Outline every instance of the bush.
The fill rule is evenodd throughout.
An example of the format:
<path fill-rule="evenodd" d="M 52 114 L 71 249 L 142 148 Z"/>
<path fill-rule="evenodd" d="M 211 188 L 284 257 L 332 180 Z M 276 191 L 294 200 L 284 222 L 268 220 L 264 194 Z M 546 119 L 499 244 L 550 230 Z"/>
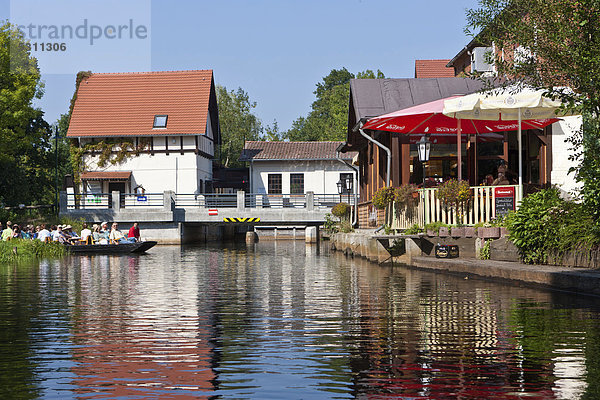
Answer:
<path fill-rule="evenodd" d="M 373 197 L 373 204 L 376 209 L 382 210 L 384 209 L 395 200 L 395 189 L 392 187 L 384 187 L 376 191 Z"/>
<path fill-rule="evenodd" d="M 560 256 L 569 251 L 589 251 L 598 246 L 600 242 L 600 235 L 593 223 L 592 213 L 583 205 L 561 199 L 559 189 L 551 188 L 535 193 L 524 198 L 517 211 L 509 214 L 505 219 L 505 224 L 510 233 L 509 239 L 513 242 L 518 249 L 524 262 L 529 263 L 546 263 L 550 257 Z"/>
<path fill-rule="evenodd" d="M 395 188 L 394 193 L 394 202 L 398 205 L 404 205 L 406 206 L 414 204 L 418 201 L 418 187 L 413 184 L 407 184 L 399 187 Z M 417 194 L 417 196 L 414 195 Z"/>
<path fill-rule="evenodd" d="M 424 232 L 424 229 L 419 226 L 418 224 L 415 224 L 413 225 L 404 231 L 404 234 L 408 235 L 412 235 Z"/>
<path fill-rule="evenodd" d="M 336 204 L 332 209 L 330 213 L 339 218 L 344 219 L 348 217 L 350 213 L 350 205 L 344 202 L 343 202 Z"/>
<path fill-rule="evenodd" d="M 66 247 L 56 242 L 46 243 L 36 240 L 10 239 L 12 240 L 0 242 L 0 262 L 6 262 L 37 258 L 51 257 L 55 258 L 64 256 L 66 253 Z"/>
<path fill-rule="evenodd" d="M 471 191 L 469 183 L 466 181 L 459 181 L 455 179 L 448 180 L 439 186 L 435 196 L 442 202 L 445 207 L 455 207 L 457 210 L 468 205 L 471 199 Z"/>
<path fill-rule="evenodd" d="M 431 223 L 425 225 L 425 231 L 430 230 L 434 231 L 436 234 L 440 232 L 439 231 L 440 227 L 450 227 L 450 225 L 437 221 L 439 222 L 435 222 Z"/>

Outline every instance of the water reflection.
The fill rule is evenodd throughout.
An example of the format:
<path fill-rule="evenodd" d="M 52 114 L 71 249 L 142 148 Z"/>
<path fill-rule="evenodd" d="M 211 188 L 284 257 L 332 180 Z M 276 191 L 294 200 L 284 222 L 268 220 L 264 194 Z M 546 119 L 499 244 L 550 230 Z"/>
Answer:
<path fill-rule="evenodd" d="M 149 255 L 76 257 L 32 265 L 0 266 L 0 320 L 1 328 L 0 393 L 1 398 L 352 398 L 524 398 L 600 399 L 600 314 L 594 299 L 407 269 L 375 266 L 359 259 L 350 260 L 339 254 L 322 254 L 300 242 L 266 242 L 247 247 L 209 248 L 159 247 Z"/>

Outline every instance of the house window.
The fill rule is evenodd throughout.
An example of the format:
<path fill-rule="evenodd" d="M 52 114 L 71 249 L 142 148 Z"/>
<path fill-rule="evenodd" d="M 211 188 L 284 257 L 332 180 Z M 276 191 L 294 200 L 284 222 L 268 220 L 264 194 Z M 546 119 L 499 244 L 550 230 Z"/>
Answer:
<path fill-rule="evenodd" d="M 340 173 L 340 181 L 343 182 L 343 188 L 342 193 L 353 193 L 353 181 L 354 181 L 352 173 Z"/>
<path fill-rule="evenodd" d="M 293 194 L 304 194 L 304 174 L 300 173 L 298 174 L 290 174 L 290 193 Z"/>
<path fill-rule="evenodd" d="M 153 128 L 166 128 L 168 116 L 166 115 L 155 115 L 154 120 Z"/>
<path fill-rule="evenodd" d="M 268 174 L 268 193 L 271 194 L 282 194 L 282 175 L 280 174 Z"/>

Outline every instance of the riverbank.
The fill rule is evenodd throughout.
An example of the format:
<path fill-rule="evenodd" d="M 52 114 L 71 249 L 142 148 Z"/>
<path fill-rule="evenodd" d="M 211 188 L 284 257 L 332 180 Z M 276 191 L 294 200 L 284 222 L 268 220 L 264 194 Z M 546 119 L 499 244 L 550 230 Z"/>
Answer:
<path fill-rule="evenodd" d="M 33 240 L 13 239 L 9 241 L 0 241 L 0 262 L 9 262 L 33 259 L 34 258 L 39 258 L 50 257 L 55 258 L 64 256 L 66 254 L 66 250 L 63 245 L 56 243 L 45 243 L 38 240 Z"/>
<path fill-rule="evenodd" d="M 424 254 L 428 253 L 422 249 L 421 240 L 418 236 L 402 238 L 376 236 L 371 232 L 360 232 L 349 234 L 334 234 L 331 238 L 332 249 L 345 252 L 347 256 L 360 256 L 377 263 L 390 265 L 401 264 L 409 267 L 461 275 L 467 277 L 472 276 L 495 280 L 499 279 L 503 280 L 543 286 L 555 289 L 600 296 L 600 270 L 577 267 L 566 267 L 546 265 L 532 265 L 513 261 L 481 260 L 470 257 L 464 257 L 453 259 L 440 259 Z"/>

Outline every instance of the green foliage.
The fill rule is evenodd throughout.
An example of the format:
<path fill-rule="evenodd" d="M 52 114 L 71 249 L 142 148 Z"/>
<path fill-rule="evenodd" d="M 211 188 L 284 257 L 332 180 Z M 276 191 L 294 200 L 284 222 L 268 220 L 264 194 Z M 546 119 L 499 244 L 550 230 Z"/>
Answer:
<path fill-rule="evenodd" d="M 385 208 L 392 203 L 395 199 L 395 189 L 392 187 L 383 187 L 376 191 L 373 197 L 372 201 L 375 208 L 380 210 Z"/>
<path fill-rule="evenodd" d="M 575 173 L 575 178 L 581 185 L 580 195 L 584 204 L 591 214 L 596 225 L 600 228 L 600 122 L 597 117 L 593 117 L 588 113 L 583 114 L 583 126 L 581 130 L 567 140 L 572 144 L 572 154 L 568 157 L 572 161 L 578 161 L 578 166 L 570 171 Z"/>
<path fill-rule="evenodd" d="M 344 202 L 342 202 L 337 204 L 332 208 L 331 213 L 335 216 L 341 219 L 347 219 L 350 213 L 350 205 Z"/>
<path fill-rule="evenodd" d="M 0 262 L 9 262 L 35 258 L 44 258 L 51 257 L 56 258 L 64 256 L 66 253 L 65 247 L 58 243 L 53 242 L 49 243 L 44 243 L 38 240 L 30 240 L 12 239 L 12 240 L 0 242 Z"/>
<path fill-rule="evenodd" d="M 0 173 L 0 204 L 15 206 L 21 203 L 29 205 L 48 203 L 53 200 L 53 179 L 52 169 L 54 164 L 50 156 L 51 140 L 50 126 L 43 118 L 43 112 L 33 107 L 34 100 L 42 97 L 43 87 L 36 59 L 32 57 L 22 34 L 12 25 L 5 23 L 0 25 Z"/>
<path fill-rule="evenodd" d="M 395 188 L 394 193 L 394 204 L 401 206 L 405 206 L 414 205 L 418 200 L 418 186 L 413 184 L 406 184 Z"/>
<path fill-rule="evenodd" d="M 324 227 L 324 230 L 331 234 L 340 232 L 345 233 L 349 233 L 354 231 L 352 224 L 348 219 L 344 219 L 338 220 L 331 217 L 333 216 L 329 213 L 325 215 L 325 219 L 323 227 Z"/>
<path fill-rule="evenodd" d="M 129 158 L 139 156 L 143 150 L 149 148 L 151 138 L 140 138 L 136 144 L 132 138 L 122 138 L 107 138 L 81 146 L 73 145 L 70 149 L 70 161 L 71 165 L 76 166 L 73 171 L 77 182 L 79 173 L 87 170 L 93 164 L 94 169 L 95 167 L 103 168 L 109 165 L 118 165 L 123 163 Z"/>
<path fill-rule="evenodd" d="M 244 163 L 239 160 L 245 141 L 251 141 L 260 140 L 263 129 L 261 120 L 251 112 L 256 106 L 256 102 L 251 101 L 249 95 L 241 88 L 235 90 L 228 91 L 225 87 L 217 85 L 216 90 L 217 99 L 219 110 L 219 120 L 222 137 L 222 141 L 220 153 L 220 158 L 221 162 L 224 167 L 243 167 Z M 275 125 L 271 132 L 272 135 L 278 134 L 278 127 Z"/>
<path fill-rule="evenodd" d="M 324 230 L 329 233 L 332 234 L 339 232 L 338 220 L 332 218 L 332 214 L 326 213 L 325 218 L 323 226 Z"/>
<path fill-rule="evenodd" d="M 507 226 L 510 232 L 510 239 L 519 250 L 524 261 L 528 263 L 545 263 L 547 260 L 547 254 L 548 250 L 557 246 L 557 229 L 551 228 L 558 228 L 555 220 L 550 217 L 549 210 L 554 208 L 559 209 L 563 209 L 564 201 L 560 197 L 558 190 L 554 189 L 548 189 L 528 196 L 523 199 L 518 210 L 509 217 L 507 221 Z"/>
<path fill-rule="evenodd" d="M 503 56 L 494 59 L 498 74 L 504 78 L 507 85 L 515 83 L 545 89 L 550 96 L 562 100 L 566 108 L 581 113 L 584 117 L 583 130 L 569 140 L 573 146 L 571 160 L 576 162 L 575 179 L 582 184 L 581 196 L 585 206 L 593 219 L 592 223 L 600 226 L 600 27 L 600 5 L 597 0 L 564 1 L 558 0 L 479 0 L 479 7 L 467 11 L 468 33 L 477 34 L 477 40 L 484 44 L 494 44 L 496 49 L 501 49 Z M 518 46 L 527 50 L 518 57 L 507 56 Z"/>
<path fill-rule="evenodd" d="M 425 232 L 426 231 L 417 224 L 415 224 L 413 225 L 404 231 L 404 234 L 408 235 L 412 235 Z"/>
<path fill-rule="evenodd" d="M 433 222 L 425 225 L 425 231 L 430 230 L 434 231 L 436 234 L 440 232 L 439 231 L 440 227 L 450 227 L 450 225 L 444 223 L 437 221 L 439 222 Z"/>
<path fill-rule="evenodd" d="M 354 229 L 350 221 L 346 220 L 343 220 L 338 223 L 339 229 L 340 232 L 345 233 L 349 233 L 354 232 Z"/>
<path fill-rule="evenodd" d="M 354 78 L 363 79 L 381 79 L 386 78 L 381 71 L 374 72 L 368 69 L 355 75 L 344 68 L 338 70 L 334 69 L 317 84 L 314 92 L 316 99 L 312 104 L 310 113 L 305 117 L 300 117 L 293 122 L 291 127 L 283 136 L 291 141 L 329 141 L 344 140 L 347 132 L 350 85 L 350 80 Z"/>
<path fill-rule="evenodd" d="M 481 249 L 480 251 L 479 258 L 483 260 L 488 260 L 490 259 L 490 255 L 491 241 L 492 243 L 493 239 L 488 239 L 490 240 L 486 240 L 484 245 Z"/>
<path fill-rule="evenodd" d="M 468 181 L 459 181 L 455 179 L 451 179 L 441 184 L 436 192 L 436 196 L 442 203 L 446 207 L 451 207 L 456 208 L 460 215 L 460 210 L 465 208 L 470 202 L 472 195 Z"/>
<path fill-rule="evenodd" d="M 592 222 L 593 218 L 584 205 L 562 199 L 558 189 L 552 188 L 525 197 L 517 211 L 508 215 L 505 222 L 510 234 L 509 238 L 519 250 L 524 262 L 531 263 L 546 263 L 550 257 L 559 257 L 569 251 L 589 251 L 598 246 L 600 242 L 600 233 L 597 228 Z"/>

